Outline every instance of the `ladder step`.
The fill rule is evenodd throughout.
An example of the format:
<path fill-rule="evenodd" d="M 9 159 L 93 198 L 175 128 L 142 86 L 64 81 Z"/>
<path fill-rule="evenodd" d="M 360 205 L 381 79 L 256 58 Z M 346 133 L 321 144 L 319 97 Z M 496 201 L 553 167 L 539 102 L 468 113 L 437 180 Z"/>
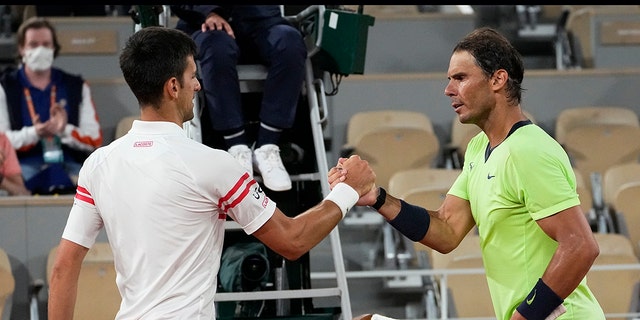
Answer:
<path fill-rule="evenodd" d="M 216 302 L 227 301 L 238 301 L 261 300 L 292 299 L 322 297 L 340 296 L 340 289 L 336 288 L 320 288 L 316 289 L 306 289 L 288 290 L 266 291 L 238 292 L 216 292 L 214 299 Z"/>
<path fill-rule="evenodd" d="M 267 75 L 268 70 L 266 66 L 259 64 L 244 64 L 240 65 L 237 65 L 238 77 L 240 81 L 259 80 L 265 80 Z"/>

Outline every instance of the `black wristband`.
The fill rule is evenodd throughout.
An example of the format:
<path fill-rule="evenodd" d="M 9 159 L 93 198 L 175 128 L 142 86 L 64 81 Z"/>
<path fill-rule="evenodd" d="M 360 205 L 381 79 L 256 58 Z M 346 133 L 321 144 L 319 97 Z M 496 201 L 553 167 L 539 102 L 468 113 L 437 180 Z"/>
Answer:
<path fill-rule="evenodd" d="M 392 220 L 388 221 L 393 227 L 412 241 L 417 242 L 423 239 L 427 232 L 430 224 L 430 216 L 427 210 L 421 207 L 407 203 L 404 200 L 400 200 L 401 204 L 401 209 L 397 216 Z"/>
<path fill-rule="evenodd" d="M 0 182 L 1 184 L 4 179 L 4 174 L 2 173 L 0 173 Z"/>
<path fill-rule="evenodd" d="M 384 204 L 386 200 L 386 191 L 384 188 L 380 187 L 378 187 L 378 191 L 379 191 L 376 201 L 377 202 L 370 207 L 374 208 L 375 210 L 379 210 Z"/>
<path fill-rule="evenodd" d="M 545 284 L 541 278 L 540 278 L 533 289 L 517 308 L 517 311 L 527 319 L 530 320 L 543 320 L 555 310 L 564 300 L 560 297 L 549 287 Z"/>

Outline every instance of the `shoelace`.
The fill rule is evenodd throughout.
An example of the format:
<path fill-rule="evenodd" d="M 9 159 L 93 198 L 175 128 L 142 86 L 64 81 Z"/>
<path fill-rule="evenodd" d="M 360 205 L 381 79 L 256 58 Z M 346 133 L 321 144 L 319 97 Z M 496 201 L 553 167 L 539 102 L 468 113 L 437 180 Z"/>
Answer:
<path fill-rule="evenodd" d="M 243 163 L 252 161 L 251 160 L 251 153 L 249 152 L 238 152 L 236 155 L 237 159 Z"/>
<path fill-rule="evenodd" d="M 275 168 L 281 167 L 281 161 L 279 155 L 279 149 L 277 148 L 270 148 L 265 151 L 266 158 L 267 170 L 267 171 L 271 171 Z"/>

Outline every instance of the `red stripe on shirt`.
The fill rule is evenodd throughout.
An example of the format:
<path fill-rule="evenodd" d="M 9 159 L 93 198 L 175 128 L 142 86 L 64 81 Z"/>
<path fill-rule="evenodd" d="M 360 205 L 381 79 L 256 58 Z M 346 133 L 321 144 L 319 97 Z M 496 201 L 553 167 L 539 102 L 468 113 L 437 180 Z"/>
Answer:
<path fill-rule="evenodd" d="M 92 194 L 85 188 L 81 186 L 78 186 L 77 188 L 77 192 L 80 192 L 90 195 Z"/>
<path fill-rule="evenodd" d="M 95 205 L 95 203 L 91 196 L 91 193 L 85 188 L 81 186 L 78 186 L 76 192 L 75 198 L 82 201 L 86 202 L 92 205 Z"/>
<path fill-rule="evenodd" d="M 251 180 L 248 184 L 247 184 L 245 188 L 242 192 L 239 197 L 236 198 L 236 200 L 228 204 L 222 210 L 226 213 L 229 209 L 234 207 L 244 199 L 249 192 L 252 185 L 256 183 L 256 181 L 252 179 Z"/>
<path fill-rule="evenodd" d="M 228 201 L 241 187 L 242 185 L 246 183 L 249 178 L 249 174 L 245 172 L 232 188 L 226 195 L 219 199 L 218 207 L 222 207 L 224 202 Z"/>
<path fill-rule="evenodd" d="M 75 199 L 86 202 L 92 205 L 95 205 L 94 201 L 91 197 L 87 196 L 77 193 L 76 192 Z"/>

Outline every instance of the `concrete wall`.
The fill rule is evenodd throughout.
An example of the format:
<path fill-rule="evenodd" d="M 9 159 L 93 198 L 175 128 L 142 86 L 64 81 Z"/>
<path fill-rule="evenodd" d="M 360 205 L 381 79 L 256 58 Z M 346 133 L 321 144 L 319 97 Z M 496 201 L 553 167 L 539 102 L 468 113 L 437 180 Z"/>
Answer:
<path fill-rule="evenodd" d="M 373 26 L 369 28 L 368 35 L 364 74 L 408 73 L 445 72 L 448 65 L 453 43 L 474 28 L 473 16 L 458 14 L 423 14 L 399 18 L 393 16 L 376 18 Z"/>
<path fill-rule="evenodd" d="M 442 146 L 450 141 L 450 127 L 455 115 L 451 108 L 449 98 L 443 94 L 447 81 L 445 73 L 426 73 L 424 74 L 396 74 L 352 75 L 342 81 L 339 94 L 330 98 L 330 124 L 328 132 L 333 141 L 330 159 L 336 157 L 346 138 L 346 128 L 349 118 L 355 113 L 362 110 L 402 109 L 424 112 L 432 121 Z M 606 106 L 618 106 L 631 108 L 640 114 L 640 105 L 636 102 L 640 97 L 637 87 L 640 82 L 640 68 L 628 68 L 626 69 L 587 69 L 579 71 L 531 70 L 525 72 L 523 86 L 526 90 L 523 94 L 522 107 L 529 112 L 546 131 L 553 135 L 556 116 L 562 109 L 593 105 Z"/>

